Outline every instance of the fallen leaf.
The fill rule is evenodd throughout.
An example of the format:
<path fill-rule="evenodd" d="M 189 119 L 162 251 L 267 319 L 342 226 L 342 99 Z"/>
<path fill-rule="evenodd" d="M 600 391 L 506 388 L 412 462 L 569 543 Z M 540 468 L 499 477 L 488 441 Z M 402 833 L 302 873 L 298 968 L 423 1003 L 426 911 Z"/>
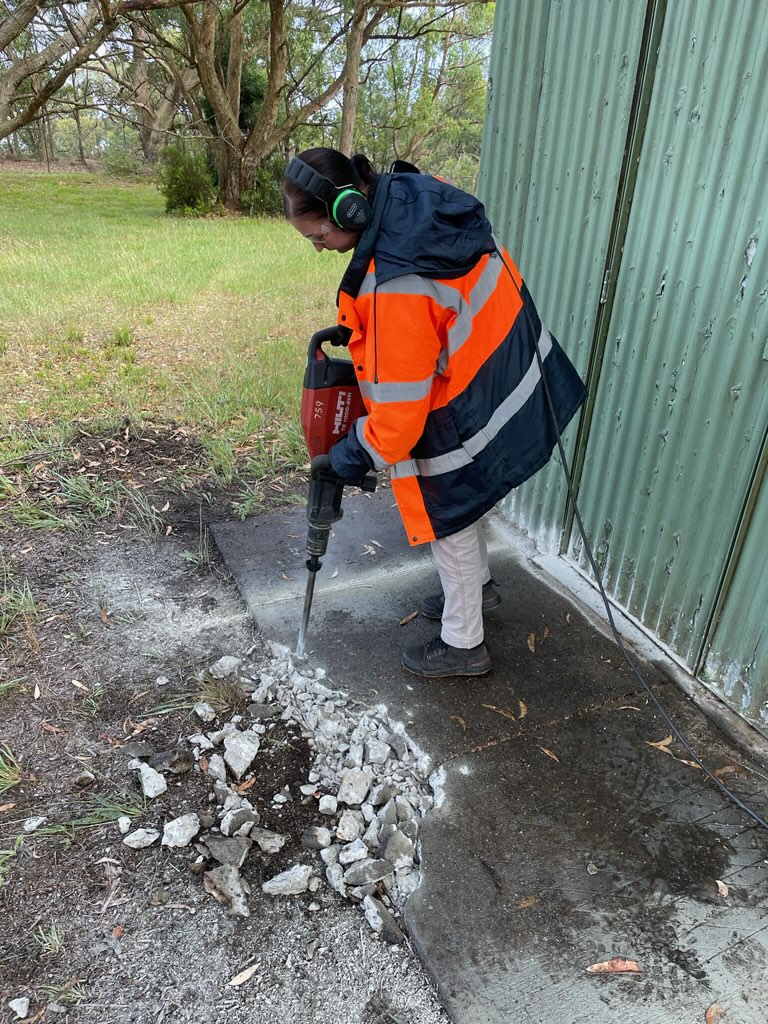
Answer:
<path fill-rule="evenodd" d="M 77 688 L 85 692 L 89 692 L 89 688 L 84 684 L 80 681 L 76 679 L 71 679 L 71 684 Z"/>
<path fill-rule="evenodd" d="M 170 502 L 166 501 L 165 505 L 160 510 L 161 513 L 167 512 L 170 508 Z"/>
<path fill-rule="evenodd" d="M 535 632 L 529 632 L 527 638 L 527 645 L 531 653 L 535 653 L 536 640 L 536 636 Z"/>
<path fill-rule="evenodd" d="M 719 895 L 723 897 L 728 897 L 729 893 L 729 889 L 728 885 L 721 880 L 717 880 L 716 883 Z"/>
<path fill-rule="evenodd" d="M 168 525 L 165 530 L 165 536 L 169 536 L 172 532 L 172 526 Z"/>
<path fill-rule="evenodd" d="M 402 626 L 407 624 L 412 621 L 417 617 L 418 613 L 418 609 L 411 613 L 406 616 L 401 620 L 400 619 L 399 625 Z"/>
<path fill-rule="evenodd" d="M 467 724 L 465 720 L 461 716 L 457 715 L 452 715 L 450 719 L 457 721 L 462 728 L 465 733 L 467 730 Z"/>
<path fill-rule="evenodd" d="M 566 621 L 569 625 L 571 622 L 571 613 L 566 613 L 565 619 L 566 617 Z"/>
<path fill-rule="evenodd" d="M 198 762 L 200 767 L 203 772 L 207 774 L 209 762 L 205 755 L 201 755 Z"/>
<path fill-rule="evenodd" d="M 661 741 L 655 742 L 646 741 L 647 745 L 653 747 L 671 755 L 671 752 L 668 748 L 673 740 L 672 734 L 670 734 Z"/>
<path fill-rule="evenodd" d="M 48 733 L 57 734 L 61 733 L 63 730 L 60 728 L 52 725 L 44 720 L 41 724 L 41 728 Z"/>
<path fill-rule="evenodd" d="M 375 548 L 368 544 L 364 544 L 362 553 L 366 555 L 376 555 L 377 553 Z"/>
<path fill-rule="evenodd" d="M 640 711 L 641 709 L 635 706 L 629 705 L 623 705 L 618 707 L 619 710 L 631 710 Z"/>
<path fill-rule="evenodd" d="M 543 631 L 543 635 L 545 639 L 549 636 L 550 632 L 549 627 L 545 625 Z"/>
<path fill-rule="evenodd" d="M 538 897 L 532 895 L 521 899 L 517 902 L 517 906 L 523 908 L 528 908 L 534 905 L 538 902 Z"/>
<path fill-rule="evenodd" d="M 120 925 L 116 925 L 112 930 L 112 935 L 115 939 L 119 939 L 123 936 L 124 930 L 124 926 Z"/>
<path fill-rule="evenodd" d="M 519 709 L 519 716 L 522 720 L 528 713 L 528 708 L 526 703 L 520 699 L 518 699 Z"/>
<path fill-rule="evenodd" d="M 0 805 L 0 813 L 8 811 L 16 807 L 16 803 L 10 802 Z"/>
<path fill-rule="evenodd" d="M 637 961 L 624 959 L 615 957 L 607 961 L 597 963 L 590 966 L 585 969 L 587 973 L 593 974 L 634 973 L 639 973 L 640 969 Z"/>
<path fill-rule="evenodd" d="M 726 1011 L 721 1008 L 718 1004 L 712 1004 L 707 1010 L 705 1016 L 705 1024 L 719 1024 L 717 1023 L 726 1017 Z"/>
<path fill-rule="evenodd" d="M 330 577 L 332 579 L 336 578 L 339 574 L 339 569 L 337 565 Z"/>
<path fill-rule="evenodd" d="M 539 746 L 539 750 L 540 749 L 549 757 L 558 763 L 560 763 L 560 760 L 554 752 L 545 747 Z"/>
<path fill-rule="evenodd" d="M 482 706 L 499 714 L 513 721 L 517 721 L 516 716 L 510 711 L 506 709 L 500 708 L 496 706 L 488 704 L 482 704 Z"/>
<path fill-rule="evenodd" d="M 259 966 L 258 962 L 236 975 L 230 980 L 229 985 L 236 987 L 241 985 L 248 981 L 254 974 L 257 970 Z"/>
<path fill-rule="evenodd" d="M 251 777 L 242 783 L 232 787 L 239 795 L 241 795 L 249 790 L 255 783 L 255 777 Z"/>
<path fill-rule="evenodd" d="M 40 700 L 41 693 L 39 685 L 35 684 L 33 695 L 33 700 Z"/>
<path fill-rule="evenodd" d="M 722 776 L 736 773 L 740 770 L 738 766 L 734 765 L 726 765 L 718 769 L 714 770 L 713 774 L 720 779 Z"/>
<path fill-rule="evenodd" d="M 108 613 L 105 607 L 101 606 L 100 613 L 101 620 L 105 625 L 109 625 Z"/>
<path fill-rule="evenodd" d="M 380 548 L 382 547 L 381 543 L 374 539 L 372 539 L 371 542 L 374 545 Z"/>

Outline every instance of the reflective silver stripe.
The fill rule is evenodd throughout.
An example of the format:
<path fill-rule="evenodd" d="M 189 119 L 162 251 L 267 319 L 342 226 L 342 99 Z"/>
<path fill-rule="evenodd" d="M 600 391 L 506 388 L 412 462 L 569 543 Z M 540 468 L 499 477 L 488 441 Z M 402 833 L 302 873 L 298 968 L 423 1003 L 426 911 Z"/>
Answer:
<path fill-rule="evenodd" d="M 429 278 L 412 273 L 406 274 L 377 285 L 375 272 L 368 272 L 358 293 L 358 297 L 371 293 L 397 295 L 416 295 L 431 298 L 447 308 L 455 309 L 460 294 L 456 288 Z"/>
<path fill-rule="evenodd" d="M 362 396 L 376 402 L 383 403 L 415 401 L 419 401 L 426 397 L 430 392 L 433 380 L 433 374 L 423 380 L 408 382 L 374 383 L 367 381 L 360 381 L 360 388 Z"/>
<path fill-rule="evenodd" d="M 361 446 L 368 454 L 372 460 L 374 469 L 378 471 L 388 467 L 390 464 L 384 460 L 378 452 L 369 444 L 364 435 L 364 427 L 370 417 L 364 416 L 358 418 L 355 424 L 355 429 L 357 438 Z"/>
<path fill-rule="evenodd" d="M 402 479 L 419 475 L 417 466 L 415 460 L 410 459 L 397 462 L 391 468 L 391 479 Z"/>
<path fill-rule="evenodd" d="M 470 438 L 458 449 L 433 458 L 416 460 L 417 474 L 424 476 L 434 476 L 459 469 L 471 463 L 477 455 L 487 447 L 509 421 L 524 405 L 532 395 L 540 379 L 540 369 L 534 353 L 533 360 L 521 381 L 510 395 L 499 405 L 484 428 Z M 539 351 L 543 361 L 552 349 L 552 339 L 547 329 L 543 327 L 538 343 Z"/>
<path fill-rule="evenodd" d="M 468 339 L 472 331 L 474 318 L 483 307 L 496 289 L 499 277 L 503 269 L 502 261 L 498 257 L 489 259 L 486 266 L 470 292 L 468 304 L 461 296 L 458 306 L 456 318 L 448 331 L 448 347 L 449 355 L 453 356 Z"/>

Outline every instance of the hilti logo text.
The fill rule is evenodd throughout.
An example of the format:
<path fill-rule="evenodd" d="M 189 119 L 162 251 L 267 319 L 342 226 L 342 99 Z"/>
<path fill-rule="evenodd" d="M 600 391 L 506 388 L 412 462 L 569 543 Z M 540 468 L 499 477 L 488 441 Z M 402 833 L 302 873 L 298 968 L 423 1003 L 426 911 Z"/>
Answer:
<path fill-rule="evenodd" d="M 340 392 L 338 396 L 333 426 L 333 435 L 338 435 L 347 421 L 351 402 L 351 392 Z"/>

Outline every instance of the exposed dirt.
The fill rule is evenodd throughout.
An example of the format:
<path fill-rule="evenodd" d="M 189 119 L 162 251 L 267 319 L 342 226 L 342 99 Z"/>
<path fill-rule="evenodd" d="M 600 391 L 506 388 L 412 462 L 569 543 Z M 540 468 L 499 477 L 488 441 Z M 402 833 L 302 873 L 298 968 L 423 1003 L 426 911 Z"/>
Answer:
<path fill-rule="evenodd" d="M 231 918 L 203 889 L 200 856 L 193 846 L 175 851 L 158 845 L 137 852 L 126 847 L 114 819 L 127 812 L 135 826 L 150 828 L 189 811 L 210 813 L 210 781 L 198 769 L 168 776 L 168 792 L 145 805 L 129 761 L 140 743 L 155 753 L 190 749 L 186 737 L 202 728 L 191 707 L 201 693 L 227 715 L 254 713 L 239 691 L 207 677 L 205 669 L 224 654 L 245 655 L 255 677 L 270 656 L 214 550 L 205 546 L 204 525 L 230 511 L 232 495 L 203 477 L 197 441 L 177 428 L 157 428 L 135 438 L 129 430 L 108 438 L 82 433 L 64 462 L 44 453 L 23 475 L 29 500 L 56 502 L 55 473 L 86 473 L 139 488 L 162 525 L 152 537 L 119 516 L 85 529 L 29 530 L 6 524 L 0 528 L 1 557 L 16 580 L 28 580 L 37 610 L 25 623 L 20 620 L 0 651 L 0 681 L 20 680 L 0 698 L 0 740 L 19 762 L 21 780 L 0 795 L 0 921 L 0 1020 L 14 1020 L 8 1000 L 29 997 L 28 1020 L 93 1022 L 243 1022 L 440 1024 L 447 1021 L 409 948 L 388 946 L 372 936 L 358 908 L 344 904 L 325 884 L 315 893 L 277 899 L 260 893 L 261 882 L 298 861 L 323 866 L 299 841 L 303 830 L 318 821 L 315 801 L 297 798 L 311 765 L 308 744 L 267 709 L 259 710 L 266 728 L 256 774 L 246 794 L 261 816 L 261 826 L 289 837 L 278 855 L 252 853 L 242 871 L 251 888 L 248 919 Z M 304 483 L 283 478 L 262 482 L 272 501 L 284 500 Z M 230 979 L 255 963 L 257 969 L 242 986 L 230 986 Z M 272 800 L 287 784 L 295 798 L 279 806 Z M 26 833 L 23 825 L 36 815 L 47 819 L 36 831 Z"/>

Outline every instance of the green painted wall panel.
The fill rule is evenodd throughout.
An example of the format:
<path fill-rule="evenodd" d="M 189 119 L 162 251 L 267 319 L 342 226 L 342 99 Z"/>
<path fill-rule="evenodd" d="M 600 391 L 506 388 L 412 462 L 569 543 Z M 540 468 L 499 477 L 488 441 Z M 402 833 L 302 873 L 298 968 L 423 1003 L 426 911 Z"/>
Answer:
<path fill-rule="evenodd" d="M 484 137 L 479 189 L 497 233 L 515 258 L 545 322 L 583 374 L 587 369 L 618 185 L 645 14 L 644 4 L 587 0 L 508 0 L 497 3 L 488 109 Z M 529 532 L 543 549 L 557 550 L 566 498 L 557 454 L 549 466 L 508 498 L 502 507 L 519 527 Z M 575 420 L 566 433 L 567 450 L 573 449 Z"/>
<path fill-rule="evenodd" d="M 719 593 L 768 420 L 768 305 L 768 246 L 760 243 L 768 201 L 768 81 L 764 71 L 768 26 L 763 5 L 750 3 L 724 5 L 708 0 L 671 6 L 667 15 L 615 305 L 579 498 L 588 532 L 598 552 L 609 593 L 675 651 L 692 668 L 696 663 Z M 582 562 L 579 539 L 572 539 L 572 553 Z M 768 606 L 768 580 L 760 608 Z"/>
<path fill-rule="evenodd" d="M 768 736 L 768 486 L 764 477 L 733 579 L 706 658 L 702 679 L 723 696 L 727 703 Z"/>

